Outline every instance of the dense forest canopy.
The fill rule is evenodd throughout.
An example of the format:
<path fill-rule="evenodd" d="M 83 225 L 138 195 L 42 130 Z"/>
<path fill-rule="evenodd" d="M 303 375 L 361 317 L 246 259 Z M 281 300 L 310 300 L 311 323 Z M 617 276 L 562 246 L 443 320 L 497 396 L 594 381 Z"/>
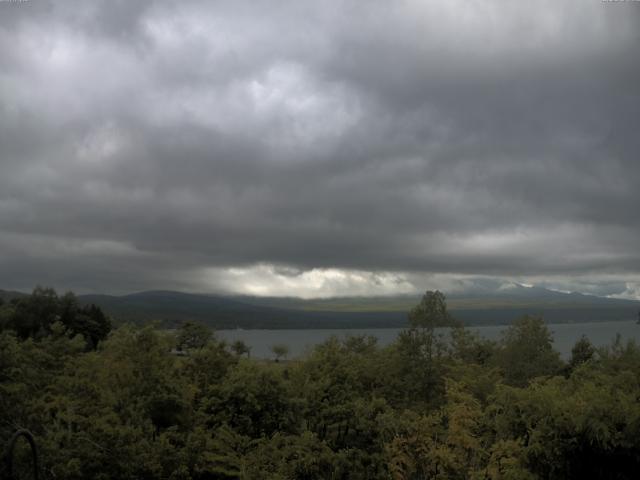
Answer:
<path fill-rule="evenodd" d="M 18 338 L 23 339 L 32 338 L 36 340 L 49 335 L 56 331 L 62 331 L 71 338 L 77 335 L 83 336 L 88 349 L 95 349 L 100 341 L 105 339 L 111 329 L 111 321 L 98 306 L 94 304 L 80 305 L 77 298 L 72 292 L 68 292 L 62 296 L 58 296 L 54 289 L 37 286 L 30 296 L 17 296 L 8 301 L 0 300 L 0 330 L 7 329 L 14 331 Z"/>
<path fill-rule="evenodd" d="M 429 291 L 410 313 L 410 324 L 392 345 L 381 348 L 373 337 L 333 338 L 316 347 L 305 359 L 286 360 L 287 345 L 274 345 L 274 360 L 255 360 L 241 341 L 229 346 L 204 326 L 188 322 L 176 334 L 151 327 L 122 326 L 111 331 L 109 319 L 96 307 L 78 307 L 72 294 L 59 296 L 51 289 L 37 288 L 31 296 L 0 304 L 0 438 L 3 444 L 18 427 L 33 431 L 41 453 L 41 477 L 47 479 L 395 479 L 635 479 L 640 466 L 640 349 L 634 342 L 623 344 L 619 338 L 608 347 L 595 349 L 585 337 L 577 342 L 567 363 L 553 350 L 550 333 L 541 318 L 525 317 L 513 322 L 499 341 L 488 341 L 467 331 L 449 315 L 443 294 Z M 450 325 L 448 338 L 435 333 L 435 326 Z M 25 449 L 16 451 L 16 464 L 24 462 Z"/>

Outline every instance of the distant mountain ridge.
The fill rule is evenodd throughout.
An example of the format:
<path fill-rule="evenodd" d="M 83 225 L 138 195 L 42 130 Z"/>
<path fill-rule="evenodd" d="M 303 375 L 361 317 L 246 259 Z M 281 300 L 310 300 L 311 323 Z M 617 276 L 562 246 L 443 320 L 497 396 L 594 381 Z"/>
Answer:
<path fill-rule="evenodd" d="M 378 297 L 339 297 L 320 299 L 303 299 L 292 297 L 262 297 L 239 295 L 200 294 L 157 290 L 118 296 L 98 294 L 78 295 L 79 301 L 84 304 L 96 303 L 118 322 L 146 323 L 155 322 L 168 327 L 176 326 L 188 320 L 203 322 L 217 329 L 244 328 L 282 329 L 323 328 L 377 328 L 406 327 L 408 311 L 419 302 L 421 294 Z M 447 297 L 449 309 L 454 317 L 469 325 L 507 324 L 526 314 L 542 316 L 548 323 L 568 323 L 600 321 L 636 320 L 640 309 L 640 301 L 600 297 L 576 293 L 565 293 L 537 287 L 530 287 L 514 284 L 510 288 L 452 294 Z M 8 299 L 25 294 L 0 290 L 0 298 Z"/>
<path fill-rule="evenodd" d="M 83 303 L 95 303 L 115 318 L 121 321 L 138 323 L 142 322 L 157 321 L 166 326 L 176 326 L 187 320 L 199 321 L 219 329 L 242 328 L 272 328 L 276 329 L 291 328 L 369 328 L 404 325 L 406 321 L 406 312 L 371 312 L 367 311 L 347 312 L 343 311 L 331 312 L 295 309 L 286 306 L 263 304 L 258 301 L 259 297 L 249 297 L 196 294 L 168 291 L 149 291 L 121 296 L 97 295 L 80 295 L 79 300 Z"/>
<path fill-rule="evenodd" d="M 501 290 L 447 294 L 447 303 L 450 310 L 481 309 L 493 309 L 521 307 L 574 307 L 578 306 L 599 307 L 640 307 L 640 301 L 602 297 L 575 292 L 567 293 L 536 287 L 529 287 L 516 284 L 511 288 Z M 408 311 L 419 302 L 422 294 L 369 297 L 339 297 L 312 299 L 302 299 L 294 297 L 263 297 L 237 296 L 242 301 L 247 303 L 305 310 L 348 311 Z"/>
<path fill-rule="evenodd" d="M 19 298 L 27 295 L 26 293 L 14 291 L 0 290 L 0 299 L 4 300 L 5 301 L 9 301 L 15 298 Z"/>
<path fill-rule="evenodd" d="M 159 321 L 164 324 L 174 325 L 190 319 L 204 322 L 217 328 L 356 328 L 406 327 L 408 311 L 420 301 L 421 294 L 380 297 L 338 297 L 322 299 L 303 299 L 292 297 L 261 297 L 241 295 L 220 295 L 196 294 L 166 291 L 148 291 L 118 297 L 86 295 L 80 297 L 81 301 L 98 304 L 115 317 L 127 321 Z M 448 295 L 448 306 L 453 316 L 470 325 L 493 324 L 506 324 L 526 314 L 543 316 L 548 323 L 630 320 L 636 319 L 640 308 L 640 301 L 607 298 L 577 293 L 564 293 L 537 287 L 527 287 L 515 284 L 512 288 L 490 292 Z"/>

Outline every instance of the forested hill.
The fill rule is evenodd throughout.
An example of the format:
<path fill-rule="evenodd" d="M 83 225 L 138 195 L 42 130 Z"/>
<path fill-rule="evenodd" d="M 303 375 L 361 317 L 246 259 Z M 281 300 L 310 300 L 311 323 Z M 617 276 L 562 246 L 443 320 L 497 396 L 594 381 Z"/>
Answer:
<path fill-rule="evenodd" d="M 151 291 L 122 296 L 94 295 L 84 295 L 79 297 L 80 303 L 95 303 L 117 321 L 140 323 L 159 320 L 164 326 L 177 326 L 187 320 L 199 321 L 218 329 L 239 328 L 271 328 L 275 329 L 294 328 L 353 328 L 402 327 L 406 325 L 407 310 L 389 311 L 326 311 L 309 309 L 305 310 L 285 305 L 281 306 L 271 305 L 268 300 L 263 305 L 258 297 L 232 297 L 194 294 L 166 291 Z"/>
<path fill-rule="evenodd" d="M 406 326 L 407 312 L 419 302 L 420 294 L 390 297 L 349 297 L 307 300 L 296 298 L 204 295 L 166 291 L 151 291 L 121 296 L 97 295 L 83 295 L 78 298 L 83 303 L 96 303 L 118 321 L 145 322 L 154 320 L 170 326 L 179 324 L 186 320 L 197 320 L 218 328 L 353 328 L 400 327 Z M 542 316 L 548 323 L 633 320 L 637 318 L 640 305 L 638 301 L 606 298 L 574 293 L 569 294 L 538 288 L 516 286 L 507 290 L 448 296 L 451 314 L 468 325 L 507 324 L 526 314 Z"/>
<path fill-rule="evenodd" d="M 150 291 L 121 296 L 103 295 L 82 295 L 78 297 L 81 304 L 97 304 L 118 323 L 128 322 L 141 323 L 157 321 L 166 326 L 176 326 L 187 320 L 196 320 L 217 328 L 357 328 L 402 327 L 406 325 L 408 311 L 419 302 L 420 295 L 376 297 L 344 297 L 308 300 L 290 297 L 231 296 L 196 294 L 168 291 Z M 543 289 L 517 286 L 510 290 L 449 295 L 448 301 L 452 315 L 468 325 L 508 324 L 526 314 L 542 316 L 549 323 L 632 320 L 639 318 L 640 301 L 605 298 L 575 293 L 570 294 Z M 21 292 L 0 290 L 0 302 L 27 295 Z"/>
<path fill-rule="evenodd" d="M 14 291 L 0 290 L 0 301 L 9 301 L 15 298 L 19 298 L 27 296 L 27 294 L 26 293 L 18 292 Z"/>

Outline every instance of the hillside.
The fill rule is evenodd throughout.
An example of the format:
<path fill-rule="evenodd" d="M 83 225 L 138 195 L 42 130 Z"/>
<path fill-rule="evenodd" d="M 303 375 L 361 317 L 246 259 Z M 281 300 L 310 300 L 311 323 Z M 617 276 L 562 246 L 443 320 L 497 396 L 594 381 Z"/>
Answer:
<path fill-rule="evenodd" d="M 407 312 L 419 301 L 420 296 L 370 297 L 349 297 L 307 300 L 296 298 L 209 295 L 164 291 L 148 291 L 124 296 L 84 295 L 79 297 L 82 303 L 95 303 L 119 321 L 135 323 L 157 321 L 164 325 L 173 326 L 187 320 L 201 321 L 217 328 L 358 328 L 401 327 L 406 325 Z M 569 294 L 538 288 L 518 286 L 504 291 L 449 296 L 448 303 L 451 314 L 468 325 L 507 324 L 526 314 L 542 316 L 548 323 L 633 320 L 637 318 L 640 302 L 636 301 L 606 298 L 574 293 Z"/>
<path fill-rule="evenodd" d="M 120 322 L 132 322 L 136 323 L 157 321 L 166 326 L 175 326 L 187 320 L 200 321 L 218 329 L 241 328 L 273 328 L 277 329 L 290 328 L 346 328 L 395 327 L 404 326 L 406 319 L 406 312 L 336 311 L 320 311 L 296 309 L 259 303 L 259 298 L 232 297 L 194 294 L 166 291 L 151 291 L 122 296 L 92 295 L 85 295 L 78 297 L 82 303 L 95 303 Z"/>
<path fill-rule="evenodd" d="M 447 303 L 451 311 L 471 310 L 538 309 L 576 309 L 586 308 L 627 309 L 640 308 L 640 301 L 600 297 L 578 293 L 565 293 L 537 287 L 526 287 L 514 284 L 513 288 L 505 290 L 486 290 L 482 292 L 447 294 Z M 400 311 L 407 312 L 420 301 L 420 295 L 400 295 L 396 296 L 364 297 L 338 297 L 322 299 L 304 299 L 289 297 L 255 297 L 245 296 L 237 297 L 241 302 L 257 305 L 265 305 L 281 308 L 309 311 L 356 312 L 373 312 L 378 311 L 395 312 Z"/>
<path fill-rule="evenodd" d="M 119 296 L 95 294 L 78 296 L 82 304 L 96 303 L 119 323 L 143 323 L 154 322 L 167 327 L 177 326 L 188 320 L 203 322 L 217 329 L 252 328 L 274 329 L 335 328 L 367 328 L 402 327 L 406 325 L 407 313 L 420 301 L 420 295 L 409 295 L 378 297 L 340 297 L 324 299 L 305 299 L 286 297 L 231 296 L 187 293 L 171 291 L 149 291 Z M 517 285 L 507 290 L 448 295 L 447 302 L 453 316 L 468 325 L 510 324 L 514 320 L 527 314 L 543 317 L 547 323 L 569 323 L 603 321 L 637 320 L 640 310 L 640 301 L 606 298 L 576 293 L 565 293 L 538 288 Z M 27 294 L 20 292 L 0 290 L 0 299 L 7 301 Z"/>
<path fill-rule="evenodd" d="M 26 294 L 21 292 L 2 290 L 0 290 L 0 299 L 4 301 L 9 301 L 15 298 L 19 298 L 28 295 Z"/>

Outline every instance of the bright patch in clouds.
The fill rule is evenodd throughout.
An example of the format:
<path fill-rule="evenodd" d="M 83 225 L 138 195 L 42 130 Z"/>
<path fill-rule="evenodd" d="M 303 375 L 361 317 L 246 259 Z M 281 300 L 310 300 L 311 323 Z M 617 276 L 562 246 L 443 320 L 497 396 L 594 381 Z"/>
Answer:
<path fill-rule="evenodd" d="M 297 296 L 303 298 L 322 298 L 338 296 L 362 296 L 403 294 L 416 292 L 416 287 L 401 274 L 388 272 L 378 273 L 330 268 L 331 269 L 313 269 L 306 271 L 298 271 L 279 268 L 269 265 L 260 265 L 253 267 L 245 268 L 211 269 L 206 272 L 212 287 L 234 293 L 242 293 L 260 296 Z"/>
<path fill-rule="evenodd" d="M 628 281 L 622 284 L 610 277 L 584 278 L 558 277 L 554 279 L 537 277 L 515 277 L 505 278 L 471 275 L 400 272 L 371 272 L 335 268 L 302 270 L 265 264 L 239 268 L 207 268 L 202 270 L 199 281 L 207 286 L 207 291 L 221 291 L 233 294 L 243 294 L 261 296 L 292 296 L 304 298 L 321 298 L 351 296 L 386 296 L 410 294 L 415 295 L 423 293 L 428 290 L 440 290 L 450 295 L 483 294 L 489 295 L 522 287 L 539 287 L 564 293 L 579 292 L 614 298 L 640 299 L 640 282 Z M 191 288 L 197 288 L 197 283 Z"/>

